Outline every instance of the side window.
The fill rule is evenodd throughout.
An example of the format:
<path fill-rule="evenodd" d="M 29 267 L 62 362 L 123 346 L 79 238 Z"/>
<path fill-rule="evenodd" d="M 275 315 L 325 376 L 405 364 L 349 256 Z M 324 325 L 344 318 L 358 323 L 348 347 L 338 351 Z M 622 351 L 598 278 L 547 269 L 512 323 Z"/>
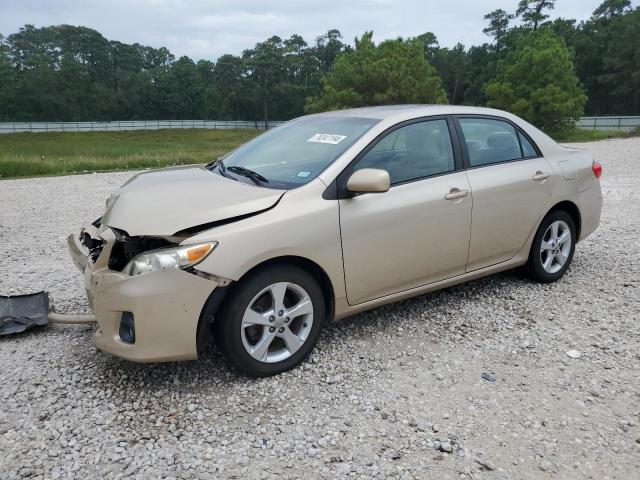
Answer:
<path fill-rule="evenodd" d="M 480 166 L 523 158 L 515 128 L 510 124 L 504 121 L 481 118 L 461 118 L 459 121 L 461 126 L 468 151 L 471 166 Z"/>
<path fill-rule="evenodd" d="M 414 123 L 394 130 L 383 138 L 356 163 L 354 170 L 365 168 L 376 168 L 385 170 L 390 174 L 391 185 L 403 182 L 448 172 L 455 170 L 454 155 L 449 130 L 446 120 L 430 120 L 425 122 Z"/>
<path fill-rule="evenodd" d="M 522 148 L 524 158 L 538 157 L 538 154 L 537 152 L 528 139 L 520 132 L 518 132 L 518 136 L 519 136 Z"/>
<path fill-rule="evenodd" d="M 397 136 L 387 135 L 378 142 L 369 152 L 388 152 L 393 150 L 396 142 L 397 142 Z"/>

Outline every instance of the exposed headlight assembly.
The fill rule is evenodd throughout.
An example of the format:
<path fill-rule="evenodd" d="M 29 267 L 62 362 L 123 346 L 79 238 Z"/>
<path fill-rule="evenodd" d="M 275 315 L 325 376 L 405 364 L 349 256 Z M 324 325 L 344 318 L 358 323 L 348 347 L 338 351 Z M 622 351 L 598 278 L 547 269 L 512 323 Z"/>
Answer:
<path fill-rule="evenodd" d="M 216 242 L 193 245 L 189 245 L 170 248 L 166 248 L 149 251 L 135 256 L 125 267 L 123 272 L 132 276 L 138 275 L 158 270 L 169 269 L 185 269 L 193 266 L 205 259 L 217 246 Z"/>

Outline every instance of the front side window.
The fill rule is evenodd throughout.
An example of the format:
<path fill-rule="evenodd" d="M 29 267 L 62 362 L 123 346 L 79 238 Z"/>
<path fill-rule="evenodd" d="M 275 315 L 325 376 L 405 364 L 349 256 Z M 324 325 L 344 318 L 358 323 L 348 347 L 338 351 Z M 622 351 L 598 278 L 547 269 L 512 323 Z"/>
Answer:
<path fill-rule="evenodd" d="M 270 188 L 295 188 L 311 181 L 351 146 L 365 133 L 378 123 L 379 119 L 337 116 L 320 116 L 316 117 L 303 117 L 268 131 L 233 151 L 222 159 L 222 165 L 216 170 L 221 174 L 240 181 L 251 182 Z"/>
<path fill-rule="evenodd" d="M 522 158 L 522 154 L 516 130 L 510 123 L 504 121 L 482 118 L 459 118 L 469 156 L 469 160 L 472 167 L 514 160 Z"/>
<path fill-rule="evenodd" d="M 386 170 L 390 175 L 391 185 L 448 172 L 455 170 L 454 155 L 448 126 L 446 120 L 430 120 L 425 122 L 413 123 L 399 128 L 386 135 L 355 164 L 354 170 L 365 168 L 374 168 Z"/>

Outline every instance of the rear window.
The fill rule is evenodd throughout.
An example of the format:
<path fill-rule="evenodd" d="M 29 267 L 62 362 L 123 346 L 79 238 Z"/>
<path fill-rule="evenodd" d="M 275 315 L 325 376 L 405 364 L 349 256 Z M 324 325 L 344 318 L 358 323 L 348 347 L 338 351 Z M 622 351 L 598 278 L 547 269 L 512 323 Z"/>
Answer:
<path fill-rule="evenodd" d="M 498 120 L 482 118 L 460 118 L 460 123 L 469 155 L 470 166 L 480 166 L 514 160 L 522 158 L 522 154 L 516 130 L 510 123 Z"/>
<path fill-rule="evenodd" d="M 522 148 L 524 158 L 537 157 L 538 155 L 536 150 L 527 138 L 520 132 L 518 132 Z"/>

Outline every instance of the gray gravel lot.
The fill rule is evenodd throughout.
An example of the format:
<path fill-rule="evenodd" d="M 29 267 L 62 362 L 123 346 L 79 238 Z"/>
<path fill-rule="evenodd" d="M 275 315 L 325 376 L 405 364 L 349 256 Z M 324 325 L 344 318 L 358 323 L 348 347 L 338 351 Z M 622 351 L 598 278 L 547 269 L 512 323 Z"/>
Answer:
<path fill-rule="evenodd" d="M 199 362 L 150 365 L 129 363 L 100 352 L 92 345 L 90 326 L 55 326 L 0 340 L 0 478 L 244 478 L 414 478 L 525 479 L 530 478 L 625 479 L 640 477 L 640 138 L 585 144 L 605 167 L 602 181 L 605 203 L 600 230 L 579 245 L 572 266 L 562 281 L 551 285 L 533 284 L 515 273 L 502 274 L 368 312 L 327 327 L 312 358 L 300 368 L 273 378 L 254 380 L 235 374 L 214 348 Z M 0 294 L 48 289 L 60 311 L 86 311 L 81 278 L 66 255 L 65 236 L 99 215 L 108 193 L 131 176 L 131 172 L 0 181 Z M 566 355 L 571 349 L 580 352 L 579 359 Z"/>

